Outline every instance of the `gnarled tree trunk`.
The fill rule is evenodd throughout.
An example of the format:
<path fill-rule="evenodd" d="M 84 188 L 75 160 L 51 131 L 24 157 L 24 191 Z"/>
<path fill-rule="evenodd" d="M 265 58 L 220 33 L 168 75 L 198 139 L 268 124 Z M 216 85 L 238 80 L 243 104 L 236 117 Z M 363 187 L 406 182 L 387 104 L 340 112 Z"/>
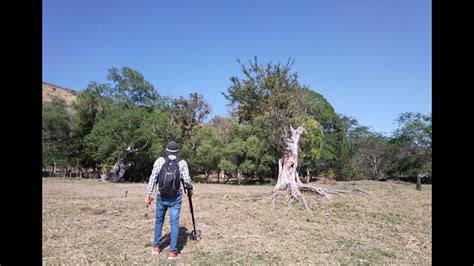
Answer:
<path fill-rule="evenodd" d="M 272 205 L 274 205 L 275 198 L 279 191 L 288 191 L 291 197 L 289 204 L 290 209 L 291 204 L 295 199 L 303 203 L 306 209 L 310 210 L 301 191 L 308 191 L 316 193 L 326 198 L 330 198 L 330 192 L 324 189 L 305 184 L 302 183 L 298 175 L 297 169 L 298 163 L 298 142 L 301 134 L 305 132 L 304 125 L 300 125 L 295 131 L 290 125 L 291 133 L 291 137 L 284 140 L 286 149 L 282 158 L 278 162 L 279 169 L 278 180 L 271 197 Z"/>
<path fill-rule="evenodd" d="M 144 146 L 140 148 L 136 149 L 133 149 L 129 147 L 127 147 L 123 153 L 117 160 L 113 167 L 108 173 L 104 174 L 101 175 L 101 181 L 105 181 L 116 182 L 120 181 L 122 179 L 127 167 L 123 162 L 126 157 L 127 156 L 132 153 L 134 153 L 142 150 L 148 145 L 147 141 Z"/>
<path fill-rule="evenodd" d="M 241 179 L 242 173 L 240 169 L 237 169 L 236 172 L 236 176 L 238 185 L 242 184 L 241 183 Z"/>

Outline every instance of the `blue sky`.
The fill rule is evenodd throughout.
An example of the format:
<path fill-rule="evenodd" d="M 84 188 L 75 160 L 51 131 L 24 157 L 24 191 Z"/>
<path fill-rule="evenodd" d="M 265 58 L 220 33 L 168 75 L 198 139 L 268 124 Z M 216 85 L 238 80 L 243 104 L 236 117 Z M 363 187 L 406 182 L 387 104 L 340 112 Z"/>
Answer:
<path fill-rule="evenodd" d="M 430 113 L 432 108 L 432 48 L 431 1 L 425 0 L 307 0 L 254 0 L 153 1 L 149 0 L 43 0 L 43 81 L 78 90 L 84 89 L 90 81 L 105 82 L 108 68 L 127 66 L 142 73 L 160 94 L 173 97 L 186 96 L 195 91 L 200 92 L 213 108 L 212 115 L 227 115 L 227 102 L 222 95 L 230 85 L 229 76 L 241 76 L 237 58 L 244 62 L 256 55 L 262 64 L 271 61 L 285 63 L 290 56 L 296 60 L 291 70 L 298 73 L 300 82 L 323 95 L 334 107 L 336 112 L 355 117 L 360 123 L 380 132 L 389 133 L 397 127 L 394 121 L 401 112 L 415 112 Z"/>

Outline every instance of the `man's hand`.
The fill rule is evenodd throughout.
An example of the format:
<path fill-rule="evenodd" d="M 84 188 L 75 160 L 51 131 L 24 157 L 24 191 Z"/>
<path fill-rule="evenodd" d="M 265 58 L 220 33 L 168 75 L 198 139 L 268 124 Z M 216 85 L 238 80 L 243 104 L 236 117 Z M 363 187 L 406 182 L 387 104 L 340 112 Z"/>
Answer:
<path fill-rule="evenodd" d="M 149 195 L 148 194 L 145 198 L 145 207 L 149 207 L 149 206 L 152 202 L 153 201 L 153 197 L 152 197 Z"/>
<path fill-rule="evenodd" d="M 190 195 L 190 197 L 193 193 L 193 189 L 192 185 L 190 185 L 186 183 L 185 182 L 185 187 L 187 191 L 188 195 Z"/>

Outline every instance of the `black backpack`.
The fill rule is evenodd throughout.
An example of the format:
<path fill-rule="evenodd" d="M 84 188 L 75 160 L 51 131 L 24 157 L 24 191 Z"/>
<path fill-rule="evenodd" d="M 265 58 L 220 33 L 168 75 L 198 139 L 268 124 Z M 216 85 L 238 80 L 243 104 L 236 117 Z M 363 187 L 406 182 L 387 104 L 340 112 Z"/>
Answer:
<path fill-rule="evenodd" d="M 165 162 L 160 171 L 158 175 L 158 189 L 160 196 L 164 197 L 169 198 L 175 197 L 177 192 L 180 188 L 180 175 L 178 162 L 182 160 L 179 158 L 175 160 L 170 160 L 166 155 Z"/>

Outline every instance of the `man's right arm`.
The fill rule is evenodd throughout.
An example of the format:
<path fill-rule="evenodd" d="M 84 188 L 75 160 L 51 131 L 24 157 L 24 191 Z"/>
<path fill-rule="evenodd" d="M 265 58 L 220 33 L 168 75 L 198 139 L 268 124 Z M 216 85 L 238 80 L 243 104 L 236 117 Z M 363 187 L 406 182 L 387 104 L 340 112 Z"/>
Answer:
<path fill-rule="evenodd" d="M 151 196 L 153 192 L 154 188 L 156 184 L 156 179 L 160 171 L 162 166 L 164 163 L 164 159 L 162 156 L 155 161 L 152 172 L 150 176 L 146 192 L 148 196 Z"/>
<path fill-rule="evenodd" d="M 151 196 L 153 192 L 154 188 L 156 184 L 156 179 L 159 173 L 164 162 L 164 158 L 160 157 L 155 161 L 152 172 L 150 176 L 146 192 L 145 203 L 145 207 L 147 207 L 151 204 L 152 200 L 153 200 Z"/>

